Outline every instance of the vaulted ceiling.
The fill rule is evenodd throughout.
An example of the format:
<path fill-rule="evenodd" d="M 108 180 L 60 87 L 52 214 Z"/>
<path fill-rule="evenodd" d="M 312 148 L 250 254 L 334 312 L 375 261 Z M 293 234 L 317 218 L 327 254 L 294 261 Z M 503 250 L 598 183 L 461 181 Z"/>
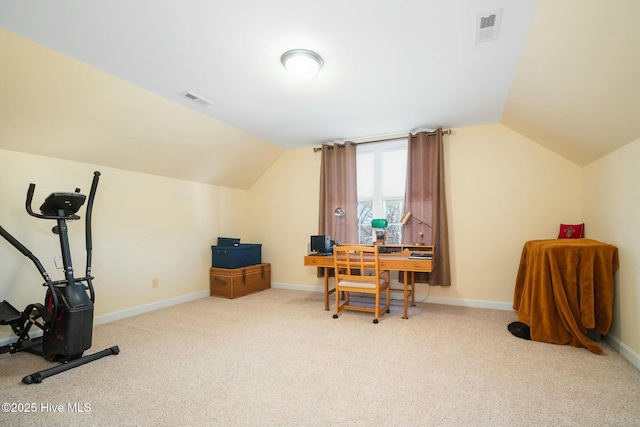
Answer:
<path fill-rule="evenodd" d="M 603 0 L 544 0 L 539 2 L 510 89 L 501 122 L 511 128 L 582 166 L 640 137 L 640 15 L 640 2 L 635 0 L 618 0 L 610 2 Z"/>
<path fill-rule="evenodd" d="M 364 0 L 309 2 L 286 0 L 263 1 L 205 0 L 74 1 L 38 2 L 0 1 L 0 148 L 239 188 L 248 188 L 284 150 L 321 144 L 328 141 L 404 134 L 420 128 L 454 128 L 500 122 L 582 166 L 640 137 L 640 58 L 637 47 L 640 36 L 640 2 L 633 0 L 520 0 L 398 0 L 393 2 Z M 324 58 L 324 66 L 315 79 L 302 83 L 289 77 L 279 61 L 283 52 L 296 48 L 312 49 Z M 498 14 L 498 25 L 491 29 L 496 40 L 476 41 L 478 18 Z M 186 90 L 212 102 L 204 106 L 184 98 Z"/>

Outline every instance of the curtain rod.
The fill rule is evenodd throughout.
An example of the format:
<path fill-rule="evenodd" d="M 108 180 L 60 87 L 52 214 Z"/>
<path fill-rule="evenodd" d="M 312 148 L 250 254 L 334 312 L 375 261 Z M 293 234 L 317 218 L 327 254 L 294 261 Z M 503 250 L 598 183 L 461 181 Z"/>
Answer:
<path fill-rule="evenodd" d="M 379 138 L 371 139 L 365 139 L 358 141 L 352 141 L 356 144 L 364 144 L 371 143 L 388 141 L 402 138 L 406 136 L 406 134 L 401 134 L 403 135 L 399 135 Z M 451 129 L 444 129 L 442 132 L 443 134 L 450 135 L 452 131 Z M 320 147 L 315 147 L 313 149 L 315 153 L 323 149 Z M 427 132 L 427 135 L 433 135 L 437 132 Z"/>

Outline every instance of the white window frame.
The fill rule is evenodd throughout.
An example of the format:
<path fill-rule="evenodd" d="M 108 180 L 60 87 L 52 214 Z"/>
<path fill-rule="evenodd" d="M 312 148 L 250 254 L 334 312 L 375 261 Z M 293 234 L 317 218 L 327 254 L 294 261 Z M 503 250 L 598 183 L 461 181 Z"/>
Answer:
<path fill-rule="evenodd" d="M 386 141 L 371 143 L 362 143 L 357 145 L 357 155 L 368 153 L 373 153 L 374 170 L 373 183 L 374 193 L 372 198 L 362 198 L 358 194 L 358 207 L 362 203 L 371 202 L 373 207 L 373 214 L 372 218 L 386 218 L 386 199 L 397 201 L 399 199 L 404 200 L 404 191 L 399 195 L 390 196 L 385 198 L 383 191 L 383 182 L 384 178 L 383 165 L 383 156 L 386 151 L 397 150 L 402 149 L 406 152 L 408 144 L 407 138 L 403 137 L 402 138 Z M 364 234 L 361 225 L 360 217 L 358 219 L 359 242 L 365 245 L 376 240 L 371 229 L 371 235 Z M 394 243 L 401 243 L 402 234 L 402 228 L 399 224 L 399 217 L 397 224 L 388 224 L 398 229 L 399 237 L 399 241 Z M 403 180 L 406 182 L 406 168 Z M 360 214 L 360 209 L 358 209 L 358 217 Z"/>

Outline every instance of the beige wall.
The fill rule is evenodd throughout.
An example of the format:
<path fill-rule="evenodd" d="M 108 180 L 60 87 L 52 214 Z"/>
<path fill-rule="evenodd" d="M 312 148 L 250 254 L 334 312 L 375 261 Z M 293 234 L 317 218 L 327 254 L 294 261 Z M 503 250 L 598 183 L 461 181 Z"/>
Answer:
<path fill-rule="evenodd" d="M 94 260 L 93 271 L 97 296 L 95 314 L 99 316 L 196 293 L 208 292 L 208 269 L 211 264 L 211 246 L 218 236 L 234 236 L 249 239 L 245 225 L 250 222 L 248 191 L 232 189 L 102 167 L 98 169 L 102 174 L 97 193 L 93 217 Z M 87 195 L 96 166 L 32 155 L 0 150 L 0 224 L 38 257 L 54 280 L 63 278 L 61 272 L 54 267 L 53 258 L 60 256 L 57 236 L 50 232 L 54 222 L 29 217 L 24 208 L 26 192 L 30 182 L 37 183 L 33 205 L 36 210 L 48 194 L 55 191 L 72 191 L 79 186 Z M 30 303 L 44 300 L 43 280 L 32 263 L 4 240 L 0 238 L 0 297 L 7 300 L 20 310 Z M 69 224 L 74 266 L 78 275 L 84 275 L 85 259 L 84 220 Z M 13 336 L 8 327 L 1 327 L 0 340 Z M 159 288 L 151 288 L 151 278 L 159 278 Z"/>
<path fill-rule="evenodd" d="M 640 140 L 582 169 L 500 124 L 459 129 L 444 139 L 453 277 L 452 287 L 422 287 L 417 291 L 427 301 L 502 308 L 511 307 L 515 276 L 523 243 L 529 239 L 556 238 L 559 222 L 587 222 L 587 236 L 615 244 L 620 248 L 621 268 L 616 277 L 615 319 L 611 334 L 631 360 L 639 356 L 638 287 L 638 237 L 640 200 L 637 191 Z M 94 271 L 97 294 L 96 315 L 101 316 L 187 295 L 207 293 L 210 246 L 218 236 L 240 237 L 245 242 L 263 243 L 263 261 L 272 263 L 273 285 L 318 291 L 322 283 L 313 269 L 301 265 L 311 235 L 317 231 L 320 156 L 310 148 L 286 151 L 248 191 L 189 182 L 103 167 L 94 213 Z M 52 275 L 61 274 L 53 268 L 53 258 L 59 255 L 57 239 L 50 231 L 52 223 L 27 216 L 23 206 L 29 182 L 37 183 L 34 206 L 52 191 L 88 189 L 95 166 L 39 156 L 0 150 L 0 223 L 40 258 Z M 20 308 L 43 299 L 42 280 L 30 261 L 2 240 L 0 244 L 0 295 Z M 70 224 L 75 268 L 84 271 L 84 239 L 82 223 Z M 0 329 L 0 340 L 12 337 L 7 328 Z M 151 278 L 159 277 L 160 287 L 151 289 Z"/>
<path fill-rule="evenodd" d="M 616 275 L 614 305 L 614 318 L 610 334 L 619 346 L 618 350 L 622 353 L 634 352 L 636 360 L 640 358 L 640 316 L 637 310 L 640 305 L 640 284 L 640 193 L 637 186 L 640 181 L 640 139 L 584 167 L 583 196 L 583 214 L 586 224 L 586 231 L 590 237 L 616 245 L 619 249 L 620 269 Z"/>
<path fill-rule="evenodd" d="M 515 278 L 523 244 L 527 239 L 556 238 L 560 222 L 581 221 L 581 168 L 501 125 L 455 129 L 453 135 L 445 137 L 445 155 L 453 278 L 453 287 L 431 287 L 429 301 L 450 302 L 509 308 L 512 301 Z M 305 268 L 302 264 L 310 236 L 317 233 L 320 156 L 310 148 L 287 151 L 258 181 L 250 190 L 252 202 L 259 216 L 268 219 L 269 226 L 257 228 L 255 236 L 265 245 L 267 255 L 274 264 L 273 281 L 281 285 L 320 287 L 323 282 L 315 276 L 314 268 Z M 427 294 L 426 286 L 417 293 Z"/>
<path fill-rule="evenodd" d="M 303 256 L 307 253 L 310 236 L 318 233 L 319 186 L 320 170 L 320 153 L 314 153 L 312 147 L 286 151 L 258 181 L 249 190 L 256 219 L 256 227 L 254 233 L 256 240 L 263 244 L 263 260 L 272 263 L 272 281 L 279 284 L 296 285 L 320 285 L 312 268 L 303 268 Z"/>

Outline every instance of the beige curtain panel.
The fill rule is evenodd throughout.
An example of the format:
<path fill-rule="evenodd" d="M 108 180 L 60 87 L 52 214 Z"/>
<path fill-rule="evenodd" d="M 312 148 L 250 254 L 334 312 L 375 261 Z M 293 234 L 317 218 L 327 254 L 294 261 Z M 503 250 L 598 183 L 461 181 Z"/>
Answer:
<path fill-rule="evenodd" d="M 337 144 L 331 145 L 323 144 L 321 152 L 321 176 L 320 180 L 319 221 L 318 234 L 323 235 L 330 235 L 333 240 L 348 244 L 358 243 L 357 212 L 356 153 L 356 144 L 352 142 L 347 142 L 343 145 Z M 334 213 L 337 208 L 342 208 L 345 216 L 336 216 Z"/>
<path fill-rule="evenodd" d="M 451 276 L 449 256 L 448 228 L 445 192 L 445 183 L 443 137 L 442 128 L 433 133 L 421 132 L 409 136 L 408 147 L 407 180 L 405 198 L 405 211 L 410 211 L 426 224 L 421 227 L 424 234 L 424 244 L 435 244 L 435 254 L 436 262 L 434 271 L 428 274 L 428 284 L 447 286 L 451 286 Z M 416 242 L 420 231 L 420 227 L 417 221 L 410 221 L 403 233 L 403 242 L 407 244 Z"/>

